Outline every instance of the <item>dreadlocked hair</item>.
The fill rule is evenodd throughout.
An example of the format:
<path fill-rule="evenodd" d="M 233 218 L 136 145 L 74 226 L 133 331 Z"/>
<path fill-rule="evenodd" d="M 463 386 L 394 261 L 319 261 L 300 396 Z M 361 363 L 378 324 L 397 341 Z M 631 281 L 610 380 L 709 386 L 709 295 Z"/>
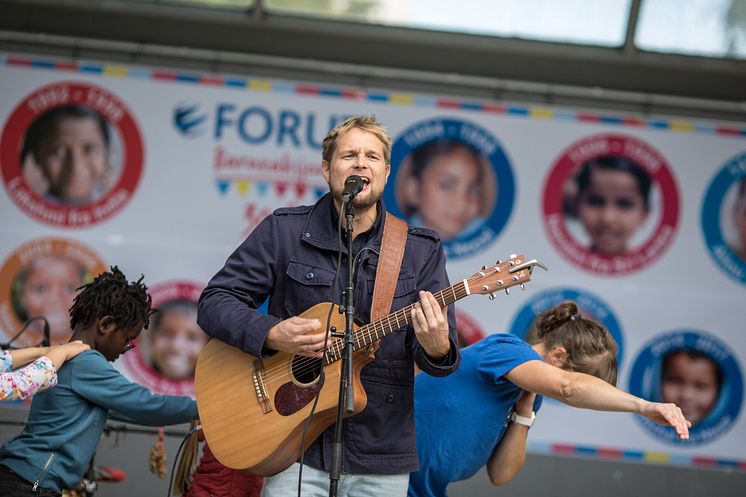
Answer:
<path fill-rule="evenodd" d="M 147 291 L 147 287 L 143 282 L 144 276 L 130 283 L 117 266 L 111 266 L 110 271 L 99 274 L 92 282 L 80 287 L 70 310 L 70 325 L 73 330 L 78 326 L 87 327 L 93 324 L 96 320 L 108 315 L 112 316 L 118 328 L 129 328 L 142 323 L 144 327 L 148 327 L 150 315 L 155 311 L 151 309 L 152 300 Z"/>
<path fill-rule="evenodd" d="M 564 348 L 567 353 L 566 367 L 570 370 L 593 375 L 613 385 L 617 383 L 617 355 L 618 347 L 614 339 L 606 329 L 594 320 L 584 318 L 580 312 L 578 307 L 573 301 L 566 301 L 550 309 L 536 319 L 537 336 L 548 351 L 558 345 Z"/>

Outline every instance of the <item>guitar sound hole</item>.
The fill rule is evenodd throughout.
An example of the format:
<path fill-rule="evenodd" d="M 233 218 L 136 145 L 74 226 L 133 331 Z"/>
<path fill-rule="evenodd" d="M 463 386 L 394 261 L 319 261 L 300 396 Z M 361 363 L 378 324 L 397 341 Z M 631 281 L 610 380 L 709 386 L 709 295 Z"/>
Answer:
<path fill-rule="evenodd" d="M 320 375 L 322 367 L 322 360 L 301 356 L 294 356 L 292 360 L 291 367 L 292 375 L 299 384 L 310 384 L 316 381 Z"/>

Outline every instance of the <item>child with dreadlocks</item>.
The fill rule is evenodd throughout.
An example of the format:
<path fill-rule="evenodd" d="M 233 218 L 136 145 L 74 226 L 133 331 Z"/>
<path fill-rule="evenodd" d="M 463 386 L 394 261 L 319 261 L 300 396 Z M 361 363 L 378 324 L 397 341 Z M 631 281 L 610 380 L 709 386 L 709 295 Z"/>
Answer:
<path fill-rule="evenodd" d="M 0 495 L 4 497 L 39 496 L 59 496 L 63 489 L 74 488 L 82 477 L 94 453 L 108 417 L 122 421 L 155 426 L 183 423 L 198 417 L 196 402 L 186 397 L 155 395 L 145 388 L 128 381 L 109 364 L 130 348 L 130 344 L 148 324 L 151 313 L 151 299 L 141 278 L 131 284 L 116 266 L 109 272 L 102 273 L 78 293 L 70 310 L 72 333 L 71 340 L 81 340 L 92 348 L 65 363 L 58 372 L 58 386 L 34 396 L 26 425 L 22 433 L 0 447 Z"/>

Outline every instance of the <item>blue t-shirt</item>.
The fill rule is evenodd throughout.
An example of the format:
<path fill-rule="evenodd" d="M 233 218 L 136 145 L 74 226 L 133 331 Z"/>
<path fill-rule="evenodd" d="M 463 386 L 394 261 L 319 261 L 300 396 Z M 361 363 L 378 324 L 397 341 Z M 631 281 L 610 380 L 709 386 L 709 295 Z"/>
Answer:
<path fill-rule="evenodd" d="M 514 368 L 526 362 L 543 358 L 526 342 L 512 334 L 493 334 L 462 350 L 462 366 L 453 374 L 443 379 L 420 374 L 415 378 L 415 422 L 420 470 L 410 474 L 409 497 L 445 497 L 448 483 L 469 478 L 486 464 L 506 430 L 510 411 L 520 396 L 522 389 L 502 377 Z M 538 396 L 533 410 L 540 408 L 542 397 Z"/>

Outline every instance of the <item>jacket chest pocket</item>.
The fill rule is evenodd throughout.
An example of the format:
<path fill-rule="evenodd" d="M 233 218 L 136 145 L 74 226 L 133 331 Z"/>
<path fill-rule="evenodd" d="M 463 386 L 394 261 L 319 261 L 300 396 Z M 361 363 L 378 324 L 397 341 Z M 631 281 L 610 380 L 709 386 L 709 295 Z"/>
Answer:
<path fill-rule="evenodd" d="M 400 274 L 395 289 L 390 313 L 416 301 L 416 279 L 414 275 L 408 274 Z M 375 279 L 369 279 L 367 284 L 369 293 L 372 299 L 375 283 Z"/>
<path fill-rule="evenodd" d="M 298 315 L 314 305 L 329 300 L 331 287 L 334 277 L 334 272 L 322 267 L 294 261 L 290 261 L 287 268 L 287 289 L 285 297 L 285 309 L 288 315 Z"/>

